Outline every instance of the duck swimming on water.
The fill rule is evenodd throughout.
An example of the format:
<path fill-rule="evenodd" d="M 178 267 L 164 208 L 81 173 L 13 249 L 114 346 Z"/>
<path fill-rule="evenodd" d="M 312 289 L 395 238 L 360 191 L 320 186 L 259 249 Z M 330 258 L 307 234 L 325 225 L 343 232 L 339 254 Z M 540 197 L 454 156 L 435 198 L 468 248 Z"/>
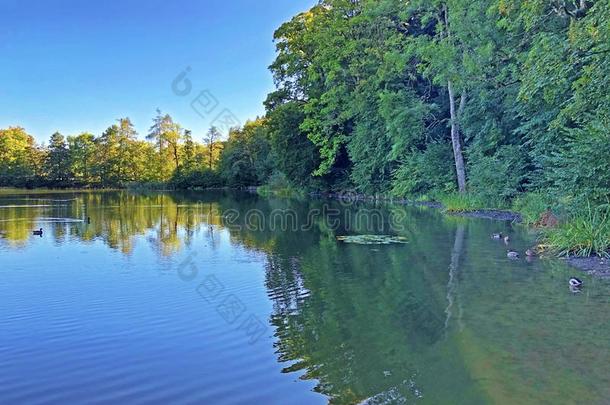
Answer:
<path fill-rule="evenodd" d="M 43 234 L 43 230 L 41 227 L 39 230 L 35 230 L 33 231 L 33 235 L 38 236 L 42 236 Z"/>
<path fill-rule="evenodd" d="M 503 238 L 503 235 L 500 233 L 493 233 L 491 236 L 492 240 L 493 239 L 499 240 Z"/>
<path fill-rule="evenodd" d="M 507 253 L 507 257 L 512 259 L 516 259 L 519 258 L 519 253 L 513 250 L 508 250 Z"/>
<path fill-rule="evenodd" d="M 581 287 L 583 286 L 583 282 L 579 279 L 575 277 L 571 277 L 569 281 L 570 288 L 571 287 Z"/>

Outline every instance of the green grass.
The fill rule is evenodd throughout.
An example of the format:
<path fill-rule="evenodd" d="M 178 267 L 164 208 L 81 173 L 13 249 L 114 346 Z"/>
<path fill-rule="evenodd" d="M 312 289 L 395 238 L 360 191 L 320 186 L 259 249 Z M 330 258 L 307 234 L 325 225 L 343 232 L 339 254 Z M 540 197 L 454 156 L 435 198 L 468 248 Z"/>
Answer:
<path fill-rule="evenodd" d="M 443 204 L 445 212 L 452 213 L 457 213 L 466 212 L 484 209 L 494 209 L 503 208 L 502 205 L 497 202 L 490 202 L 485 200 L 479 196 L 471 194 L 466 194 L 452 193 L 450 194 L 441 194 L 436 196 L 436 200 Z"/>
<path fill-rule="evenodd" d="M 538 192 L 534 192 L 530 193 L 525 193 L 520 195 L 514 199 L 511 205 L 511 210 L 520 213 L 524 224 L 528 225 L 532 225 L 538 221 L 543 213 L 549 209 L 550 202 L 547 196 Z"/>
<path fill-rule="evenodd" d="M 545 231 L 542 240 L 545 246 L 560 256 L 570 256 L 585 257 L 596 255 L 603 257 L 610 257 L 610 207 L 608 204 L 594 208 L 589 205 L 586 209 L 573 215 L 565 222 L 561 224 L 556 228 Z"/>

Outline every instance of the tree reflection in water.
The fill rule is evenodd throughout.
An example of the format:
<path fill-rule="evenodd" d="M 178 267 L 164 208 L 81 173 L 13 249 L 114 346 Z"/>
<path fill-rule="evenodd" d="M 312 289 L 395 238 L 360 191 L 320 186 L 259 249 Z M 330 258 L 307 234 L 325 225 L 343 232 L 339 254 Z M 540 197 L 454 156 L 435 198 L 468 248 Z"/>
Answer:
<path fill-rule="evenodd" d="M 273 307 L 269 320 L 275 329 L 274 346 L 284 373 L 298 373 L 301 379 L 316 380 L 316 390 L 337 404 L 372 403 L 478 403 L 511 401 L 520 403 L 582 399 L 595 404 L 608 397 L 610 348 L 602 343 L 609 332 L 607 318 L 609 311 L 603 288 L 591 283 L 586 295 L 561 294 L 567 290 L 563 278 L 568 270 L 561 263 L 538 261 L 532 263 L 507 261 L 504 250 L 487 237 L 493 231 L 504 231 L 505 224 L 446 217 L 425 208 L 379 207 L 384 214 L 373 221 L 389 222 L 389 213 L 401 214 L 400 230 L 392 233 L 385 222 L 382 233 L 405 237 L 409 244 L 376 246 L 337 243 L 337 235 L 371 234 L 370 223 L 357 222 L 360 203 L 349 205 L 316 200 L 304 201 L 265 199 L 250 194 L 216 193 L 133 193 L 122 191 L 0 196 L 0 249 L 22 249 L 29 245 L 32 229 L 45 228 L 43 240 L 61 244 L 74 239 L 86 245 L 99 243 L 127 255 L 133 255 L 137 244 L 147 244 L 158 258 L 170 258 L 183 251 L 213 250 L 220 255 L 228 243 L 265 255 L 265 286 Z M 289 208 L 307 228 L 279 230 L 260 222 L 253 228 L 243 213 L 256 209 L 264 222 L 274 212 Z M 309 212 L 322 212 L 330 207 L 343 215 L 338 227 L 321 217 L 309 217 Z M 225 214 L 230 211 L 240 214 L 228 226 Z M 515 234 L 514 243 L 531 243 Z M 587 359 L 587 368 L 579 367 L 580 359 Z"/>

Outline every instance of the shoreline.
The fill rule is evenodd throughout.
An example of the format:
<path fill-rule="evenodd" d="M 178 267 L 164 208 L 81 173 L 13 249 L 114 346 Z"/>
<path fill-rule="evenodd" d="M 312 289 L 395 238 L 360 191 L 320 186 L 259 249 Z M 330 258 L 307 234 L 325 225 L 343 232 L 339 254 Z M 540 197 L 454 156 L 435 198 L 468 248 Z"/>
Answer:
<path fill-rule="evenodd" d="M 476 209 L 456 212 L 446 211 L 442 203 L 435 201 L 417 201 L 400 198 L 395 198 L 379 195 L 375 196 L 353 193 L 318 193 L 314 192 L 307 195 L 312 198 L 326 198 L 334 200 L 370 202 L 380 202 L 401 205 L 421 206 L 440 210 L 445 215 L 510 222 L 518 224 L 522 222 L 522 215 L 516 212 L 498 209 Z M 555 258 L 566 262 L 569 266 L 587 274 L 603 278 L 610 278 L 610 258 L 603 258 L 598 256 L 580 257 L 568 256 Z M 17 193 L 32 192 L 50 193 L 97 192 L 118 191 L 123 190 L 137 192 L 144 191 L 139 189 L 95 189 L 87 188 L 55 189 L 35 189 L 31 190 L 7 187 L 1 187 L 0 192 L 13 192 Z M 222 190 L 232 190 L 258 194 L 258 187 L 234 188 L 229 187 L 192 190 L 193 191 Z M 148 190 L 146 191 L 168 192 L 179 191 L 181 190 Z M 264 198 L 269 196 L 260 196 Z M 280 198 L 286 197 L 276 196 Z"/>
<path fill-rule="evenodd" d="M 446 212 L 442 203 L 434 201 L 414 201 L 406 199 L 397 199 L 378 196 L 354 195 L 339 194 L 333 193 L 327 194 L 313 193 L 309 196 L 327 198 L 338 200 L 348 200 L 368 202 L 381 202 L 402 205 L 422 206 L 440 210 L 445 215 L 484 219 L 500 221 L 506 221 L 518 224 L 523 222 L 521 213 L 506 210 L 494 209 L 477 209 L 469 211 L 453 212 Z M 610 278 L 610 258 L 608 259 L 597 256 L 581 257 L 570 256 L 566 257 L 561 257 L 553 256 L 555 259 L 564 261 L 569 266 L 589 275 L 602 278 Z M 536 229 L 527 225 L 531 229 Z"/>
<path fill-rule="evenodd" d="M 567 257 L 559 260 L 564 260 L 568 265 L 581 271 L 589 275 L 601 278 L 610 278 L 610 259 L 601 258 L 597 256 L 592 256 L 588 257 Z"/>

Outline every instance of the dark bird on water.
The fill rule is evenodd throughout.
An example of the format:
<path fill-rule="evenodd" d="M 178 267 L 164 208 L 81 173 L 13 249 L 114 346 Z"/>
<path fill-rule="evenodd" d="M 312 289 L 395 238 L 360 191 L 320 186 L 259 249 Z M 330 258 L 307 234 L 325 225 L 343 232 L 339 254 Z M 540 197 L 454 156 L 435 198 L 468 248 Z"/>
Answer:
<path fill-rule="evenodd" d="M 33 235 L 40 236 L 44 235 L 43 234 L 43 230 L 41 227 L 39 230 L 35 230 L 33 231 Z"/>

